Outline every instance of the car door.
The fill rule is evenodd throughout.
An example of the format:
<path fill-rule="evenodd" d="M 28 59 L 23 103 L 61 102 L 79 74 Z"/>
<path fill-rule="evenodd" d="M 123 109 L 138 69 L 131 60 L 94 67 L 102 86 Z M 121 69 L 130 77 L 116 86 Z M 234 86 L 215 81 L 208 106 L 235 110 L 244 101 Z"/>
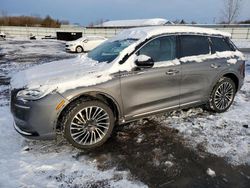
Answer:
<path fill-rule="evenodd" d="M 148 56 L 152 58 L 154 62 L 154 66 L 151 68 L 140 68 L 138 67 L 132 71 L 128 73 L 127 72 L 121 75 L 121 92 L 122 96 L 124 113 L 127 120 L 143 116 L 149 114 L 163 111 L 168 109 L 175 108 L 179 108 L 180 81 L 181 77 L 180 68 L 181 70 L 180 64 L 178 60 L 176 60 L 176 36 L 164 36 L 155 38 L 147 43 L 140 49 L 136 52 L 136 56 L 143 55 Z"/>
<path fill-rule="evenodd" d="M 226 64 L 220 59 L 214 58 L 211 52 L 210 41 L 211 43 L 209 36 L 189 35 L 180 35 L 179 38 L 179 42 L 181 69 L 182 74 L 181 79 L 180 101 L 180 105 L 183 106 L 195 103 L 203 102 L 207 100 L 210 93 L 210 87 L 212 83 L 218 74 L 224 69 Z"/>
<path fill-rule="evenodd" d="M 100 44 L 100 39 L 99 39 L 95 37 L 90 37 L 89 39 L 88 37 L 87 47 L 87 51 L 90 51 Z"/>

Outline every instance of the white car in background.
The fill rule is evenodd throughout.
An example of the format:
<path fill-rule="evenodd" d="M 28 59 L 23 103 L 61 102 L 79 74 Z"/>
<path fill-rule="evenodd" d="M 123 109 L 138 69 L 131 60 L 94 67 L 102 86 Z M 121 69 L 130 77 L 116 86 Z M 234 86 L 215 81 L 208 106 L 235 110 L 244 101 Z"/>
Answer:
<path fill-rule="evenodd" d="M 1 32 L 0 33 L 0 37 L 1 39 L 5 39 L 6 37 L 5 33 Z"/>
<path fill-rule="evenodd" d="M 108 39 L 104 38 L 106 37 L 98 36 L 85 36 L 73 41 L 67 42 L 65 47 L 66 49 L 66 51 L 81 53 L 82 52 L 86 52 L 90 51 Z"/>

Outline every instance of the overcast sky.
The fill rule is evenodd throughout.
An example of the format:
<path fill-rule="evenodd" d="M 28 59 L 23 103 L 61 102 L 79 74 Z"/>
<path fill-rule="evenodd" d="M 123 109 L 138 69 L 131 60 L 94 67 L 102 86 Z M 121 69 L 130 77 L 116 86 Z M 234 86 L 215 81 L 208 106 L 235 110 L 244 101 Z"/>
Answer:
<path fill-rule="evenodd" d="M 184 19 L 188 21 L 188 22 L 195 21 L 199 23 L 212 23 L 222 21 L 222 16 L 221 11 L 223 7 L 223 0 L 0 0 L 0 11 L 6 11 L 10 15 L 38 15 L 43 17 L 50 14 L 54 18 L 67 20 L 73 23 L 79 23 L 82 25 L 87 25 L 91 22 L 94 22 L 101 19 L 117 20 L 122 19 L 155 18 L 164 18 L 172 21 Z M 250 19 L 250 0 L 243 0 L 242 10 L 239 19 L 243 20 Z"/>

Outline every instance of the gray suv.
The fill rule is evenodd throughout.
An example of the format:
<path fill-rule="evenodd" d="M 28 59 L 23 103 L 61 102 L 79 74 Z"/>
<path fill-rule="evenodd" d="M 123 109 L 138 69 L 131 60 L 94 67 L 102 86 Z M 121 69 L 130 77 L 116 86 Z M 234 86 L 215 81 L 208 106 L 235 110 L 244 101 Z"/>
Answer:
<path fill-rule="evenodd" d="M 11 81 L 12 90 L 11 95 L 11 110 L 14 117 L 14 128 L 23 136 L 34 139 L 52 139 L 56 137 L 56 133 L 62 133 L 71 145 L 81 149 L 95 148 L 103 144 L 110 136 L 115 125 L 127 123 L 153 114 L 201 105 L 205 105 L 211 110 L 218 113 L 225 112 L 231 105 L 238 90 L 242 87 L 245 74 L 245 61 L 244 56 L 234 45 L 230 40 L 230 34 L 210 29 L 187 27 L 166 26 L 164 27 L 148 27 L 125 30 L 113 38 L 108 40 L 87 54 L 74 59 L 66 60 L 39 65 L 16 74 Z"/>

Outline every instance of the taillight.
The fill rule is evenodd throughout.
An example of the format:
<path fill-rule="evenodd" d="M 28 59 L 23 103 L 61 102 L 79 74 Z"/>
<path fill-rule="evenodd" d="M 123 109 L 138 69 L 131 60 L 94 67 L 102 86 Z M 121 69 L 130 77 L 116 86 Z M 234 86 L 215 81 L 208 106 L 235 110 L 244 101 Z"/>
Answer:
<path fill-rule="evenodd" d="M 240 73 L 244 79 L 245 75 L 245 61 L 243 61 L 240 66 L 239 69 Z"/>

